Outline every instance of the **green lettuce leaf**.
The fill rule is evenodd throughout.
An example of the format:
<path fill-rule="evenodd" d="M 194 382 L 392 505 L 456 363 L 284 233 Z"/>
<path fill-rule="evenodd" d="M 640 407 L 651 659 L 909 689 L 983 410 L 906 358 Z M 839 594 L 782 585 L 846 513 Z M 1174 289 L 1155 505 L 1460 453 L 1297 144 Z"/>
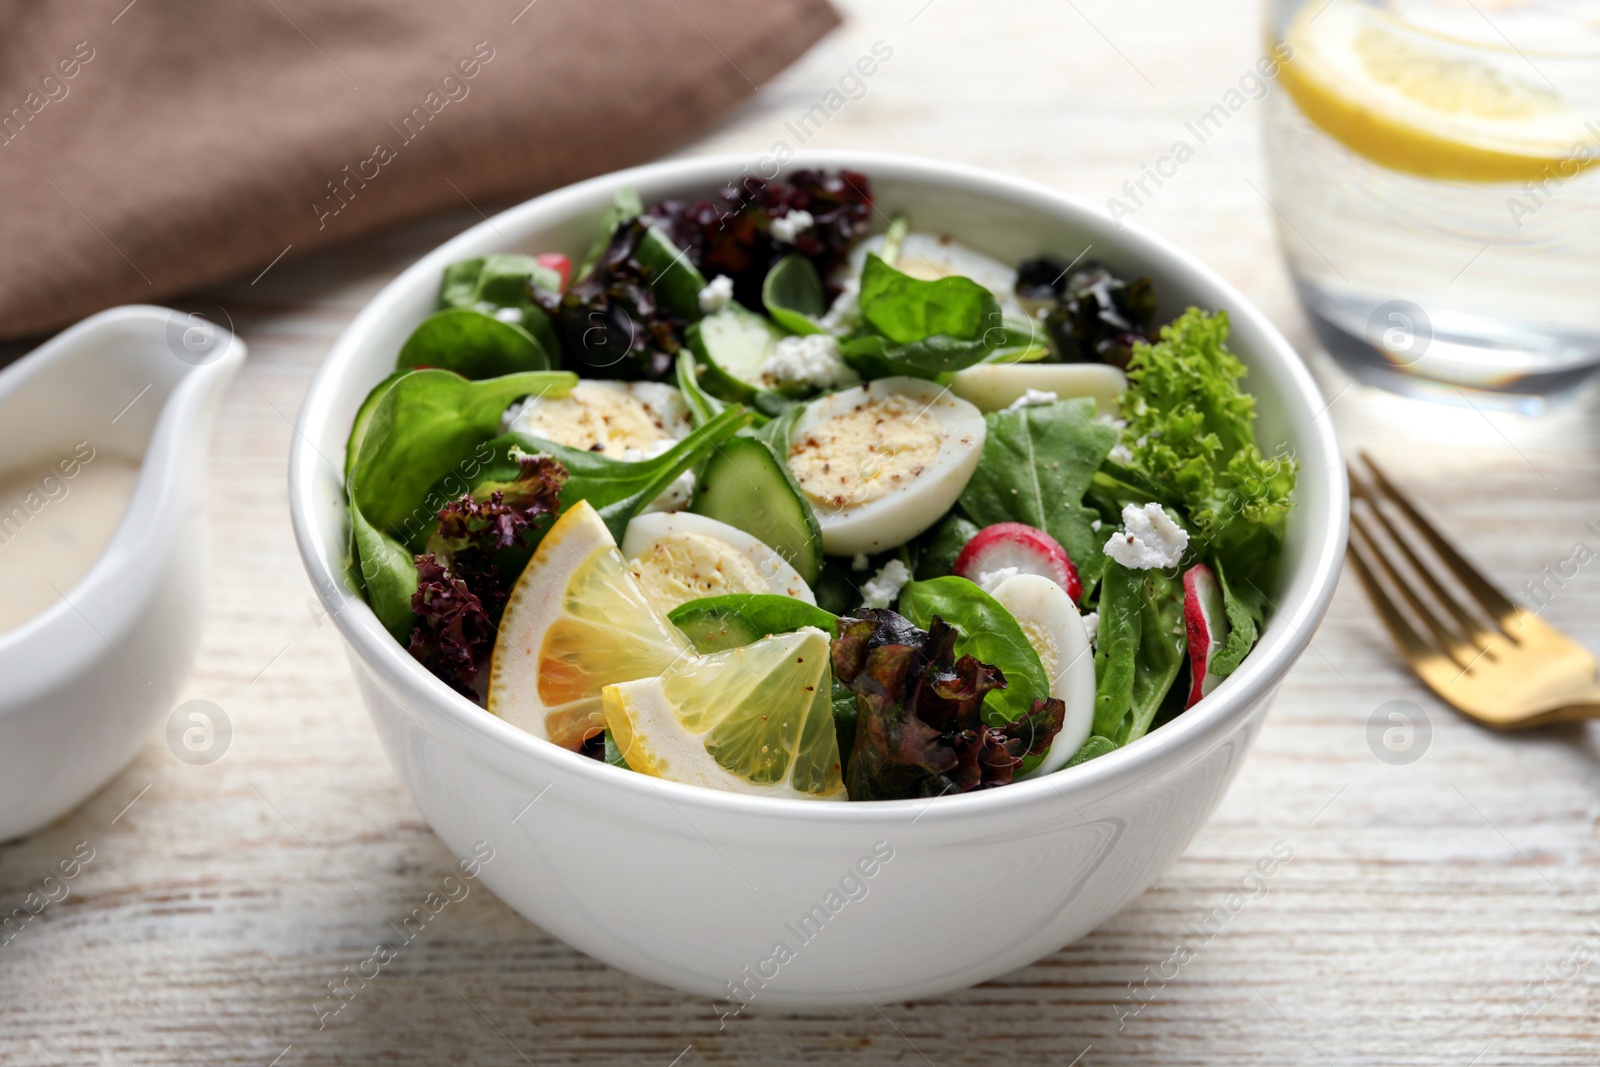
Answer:
<path fill-rule="evenodd" d="M 1132 570 L 1109 560 L 1102 579 L 1099 605 L 1100 619 L 1095 652 L 1096 697 L 1093 733 L 1123 746 L 1147 732 L 1183 665 L 1186 648 L 1181 581 L 1156 570 Z"/>
<path fill-rule="evenodd" d="M 1225 313 L 1210 315 L 1193 307 L 1162 330 L 1158 343 L 1136 345 L 1128 373 L 1130 385 L 1122 404 L 1128 423 L 1123 436 L 1133 458 L 1132 467 L 1176 493 L 1203 541 L 1241 577 L 1258 576 L 1279 551 L 1298 466 L 1291 455 L 1263 456 L 1254 438 L 1254 398 L 1239 387 L 1246 368 L 1226 347 L 1230 323 Z"/>

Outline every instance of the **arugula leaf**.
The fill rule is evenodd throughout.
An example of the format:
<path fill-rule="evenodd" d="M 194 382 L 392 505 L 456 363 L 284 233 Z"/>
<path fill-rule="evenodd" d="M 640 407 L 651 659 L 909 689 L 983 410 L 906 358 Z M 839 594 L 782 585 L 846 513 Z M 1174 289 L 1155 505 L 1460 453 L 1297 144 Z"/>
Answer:
<path fill-rule="evenodd" d="M 488 442 L 484 449 L 493 453 L 482 465 L 482 473 L 472 492 L 479 497 L 515 477 L 520 465 L 516 454 L 550 453 L 567 468 L 568 478 L 561 492 L 562 511 L 585 499 L 597 510 L 618 544 L 622 541 L 627 525 L 642 508 L 656 498 L 680 475 L 697 465 L 751 420 L 745 408 L 736 405 L 713 418 L 657 457 L 636 461 L 624 461 L 515 432 L 501 435 Z"/>
<path fill-rule="evenodd" d="M 815 320 L 826 312 L 826 307 L 822 282 L 811 260 L 800 254 L 790 254 L 779 260 L 767 274 L 762 287 L 762 302 L 769 316 L 790 333 L 800 335 L 820 333 L 823 329 Z"/>
<path fill-rule="evenodd" d="M 696 426 L 700 426 L 725 410 L 729 405 L 705 391 L 700 385 L 696 360 L 691 352 L 686 349 L 678 353 L 675 370 L 677 385 L 688 409 L 691 421 Z"/>
<path fill-rule="evenodd" d="M 1246 368 L 1225 346 L 1230 324 L 1225 312 L 1212 315 L 1193 307 L 1161 330 L 1160 342 L 1135 345 L 1123 407 L 1128 423 L 1123 435 L 1133 457 L 1132 466 L 1178 494 L 1202 539 L 1243 578 L 1259 574 L 1279 551 L 1298 466 L 1291 456 L 1264 457 L 1256 444 L 1253 425 L 1255 399 L 1238 386 Z"/>
<path fill-rule="evenodd" d="M 1148 730 L 1184 663 L 1185 643 L 1181 582 L 1156 570 L 1132 570 L 1110 560 L 1102 578 L 1099 606 L 1100 617 L 1095 658 L 1097 686 L 1093 732 L 1122 746 L 1143 735 Z"/>
<path fill-rule="evenodd" d="M 1063 545 L 1084 580 L 1096 579 L 1105 569 L 1104 536 L 1091 527 L 1099 514 L 1083 505 L 1084 494 L 1117 438 L 1111 427 L 1093 421 L 1094 402 L 1085 398 L 986 414 L 987 434 L 978 465 L 959 500 L 961 511 L 980 527 L 1015 520 L 1042 529 Z"/>
<path fill-rule="evenodd" d="M 970 655 L 1001 670 L 1006 688 L 991 690 L 983 700 L 984 720 L 994 726 L 1017 721 L 1029 713 L 1036 700 L 1050 697 L 1049 682 L 1039 657 L 1016 620 L 1000 603 L 968 579 L 952 576 L 908 583 L 900 593 L 899 612 L 922 629 L 930 629 L 936 615 L 961 632 L 954 649 L 957 656 Z"/>
<path fill-rule="evenodd" d="M 523 327 L 473 309 L 451 308 L 433 314 L 419 324 L 401 348 L 397 361 L 398 369 L 430 367 L 453 371 L 466 378 L 480 380 L 520 372 L 550 370 L 554 365 L 550 352 Z"/>

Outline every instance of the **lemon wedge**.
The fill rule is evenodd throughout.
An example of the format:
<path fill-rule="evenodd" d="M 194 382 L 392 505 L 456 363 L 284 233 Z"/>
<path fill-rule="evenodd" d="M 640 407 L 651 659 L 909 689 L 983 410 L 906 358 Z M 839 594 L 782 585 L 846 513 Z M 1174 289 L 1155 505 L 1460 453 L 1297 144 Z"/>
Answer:
<path fill-rule="evenodd" d="M 659 674 L 694 651 L 685 637 L 652 604 L 630 572 L 606 526 L 590 503 L 580 502 L 567 511 L 546 534 L 513 589 L 503 615 L 490 666 L 487 710 L 528 732 L 573 750 L 605 726 L 600 696 L 605 685 Z"/>
<path fill-rule="evenodd" d="M 818 628 L 806 628 L 722 652 L 678 661 L 659 676 L 607 685 L 602 691 L 603 712 L 617 746 L 633 771 L 671 780 L 746 794 L 828 800 L 846 800 L 832 710 L 828 636 Z"/>
<path fill-rule="evenodd" d="M 1291 98 L 1312 122 L 1352 150 L 1390 169 L 1431 178 L 1479 182 L 1512 182 L 1571 176 L 1589 160 L 1575 152 L 1593 139 L 1579 115 L 1513 53 L 1468 48 L 1444 38 L 1424 35 L 1355 0 L 1332 0 L 1326 5 L 1306 4 L 1285 33 L 1291 55 L 1279 74 Z"/>

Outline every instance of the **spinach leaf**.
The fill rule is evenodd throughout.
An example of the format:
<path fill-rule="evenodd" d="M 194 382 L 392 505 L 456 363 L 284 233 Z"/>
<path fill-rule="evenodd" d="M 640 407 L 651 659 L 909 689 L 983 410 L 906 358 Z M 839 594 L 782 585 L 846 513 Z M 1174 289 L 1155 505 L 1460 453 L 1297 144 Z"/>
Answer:
<path fill-rule="evenodd" d="M 981 341 L 989 330 L 1003 321 L 998 301 L 987 289 L 966 277 L 954 276 L 928 282 L 903 273 L 869 252 L 862 274 L 859 302 L 863 320 L 896 345 L 909 345 L 941 334 L 956 341 Z"/>
<path fill-rule="evenodd" d="M 412 371 L 400 370 L 391 373 L 369 392 L 355 416 L 347 443 L 344 467 L 344 475 L 347 480 L 353 468 L 370 419 L 378 403 L 393 383 Z"/>
<path fill-rule="evenodd" d="M 1007 688 L 990 691 L 984 699 L 984 720 L 994 726 L 1016 721 L 1029 713 L 1035 700 L 1050 697 L 1049 682 L 1039 657 L 1014 617 L 990 595 L 965 578 L 952 576 L 908 583 L 900 594 L 898 611 L 920 628 L 929 629 L 936 614 L 961 632 L 955 647 L 956 656 L 967 655 L 999 668 L 1006 678 Z"/>
<path fill-rule="evenodd" d="M 616 460 L 599 453 L 571 448 L 529 435 L 508 432 L 481 446 L 488 454 L 473 490 L 475 496 L 483 496 L 500 483 L 514 480 L 520 467 L 513 453 L 550 453 L 567 468 L 568 478 L 561 491 L 562 511 L 585 499 L 598 511 L 616 541 L 621 542 L 629 522 L 683 473 L 704 461 L 715 449 L 750 421 L 750 413 L 737 405 L 712 418 L 659 456 L 639 461 Z"/>
<path fill-rule="evenodd" d="M 628 186 L 615 191 L 612 205 L 603 217 L 594 240 L 573 273 L 573 281 L 582 280 L 601 258 L 617 230 L 625 222 L 643 214 L 644 206 L 636 190 Z"/>
<path fill-rule="evenodd" d="M 548 315 L 533 299 L 530 286 L 552 293 L 560 293 L 561 275 L 531 257 L 514 253 L 503 253 L 461 261 L 447 267 L 441 283 L 440 302 L 443 307 L 483 311 L 485 304 L 496 310 L 514 307 L 520 314 L 517 324 L 529 332 L 545 351 L 551 368 L 558 364 L 560 345 Z"/>
<path fill-rule="evenodd" d="M 552 354 L 523 327 L 473 309 L 450 308 L 433 314 L 419 324 L 403 345 L 397 361 L 398 369 L 430 367 L 453 371 L 466 378 L 480 380 L 515 373 L 553 369 Z"/>
<path fill-rule="evenodd" d="M 562 395 L 576 383 L 575 375 L 559 372 L 528 372 L 472 382 L 447 370 L 427 369 L 407 373 L 394 380 L 375 404 L 361 434 L 347 480 L 348 497 L 374 529 L 413 549 L 421 546 L 439 508 L 466 489 L 487 456 L 483 444 L 495 434 L 506 406 L 527 395 Z M 445 486 L 450 495 L 435 499 L 429 494 L 437 486 Z M 459 481 L 460 489 L 446 481 L 453 475 Z"/>
<path fill-rule="evenodd" d="M 681 629 L 701 655 L 750 644 L 772 634 L 789 633 L 808 626 L 818 628 L 831 635 L 836 631 L 837 615 L 793 597 L 773 594 L 731 594 L 688 601 L 673 609 L 667 618 Z"/>
<path fill-rule="evenodd" d="M 979 532 L 980 527 L 954 510 L 915 541 L 917 560 L 914 577 L 922 581 L 951 574 L 956 559 L 969 540 Z"/>
<path fill-rule="evenodd" d="M 1045 531 L 1063 545 L 1085 582 L 1096 579 L 1106 567 L 1102 547 L 1106 537 L 1092 529 L 1098 514 L 1082 504 L 1085 493 L 1116 440 L 1115 430 L 1093 421 L 1094 401 L 1077 399 L 986 414 L 987 434 L 977 468 L 959 500 L 960 510 L 981 527 L 1008 521 L 1023 522 Z"/>
<path fill-rule="evenodd" d="M 1156 570 L 1135 571 L 1110 561 L 1103 575 L 1099 604 L 1100 619 L 1095 656 L 1097 687 L 1093 732 L 1122 746 L 1145 734 L 1184 663 L 1185 643 L 1181 582 Z"/>
<path fill-rule="evenodd" d="M 1264 598 L 1255 588 L 1236 590 L 1228 582 L 1221 559 L 1214 559 L 1212 564 L 1222 590 L 1224 607 L 1230 629 L 1229 635 L 1222 648 L 1215 652 L 1208 671 L 1218 677 L 1226 677 L 1235 671 L 1258 638 L 1259 627 L 1265 616 Z"/>
<path fill-rule="evenodd" d="M 801 335 L 823 332 L 816 320 L 826 311 L 823 287 L 815 267 L 809 258 L 798 254 L 790 254 L 779 260 L 767 274 L 762 286 L 762 302 L 769 316 L 789 333 Z"/>
<path fill-rule="evenodd" d="M 440 507 L 466 489 L 467 482 L 479 472 L 485 455 L 481 445 L 496 430 L 504 408 L 520 396 L 564 392 L 576 382 L 574 376 L 560 373 L 526 373 L 473 382 L 445 370 L 423 370 L 392 374 L 371 393 L 358 415 L 347 445 L 346 487 L 352 522 L 351 569 L 359 578 L 374 612 L 392 634 L 403 641 L 412 624 L 411 597 L 418 585 L 413 555 L 425 539 Z"/>
<path fill-rule="evenodd" d="M 350 508 L 352 527 L 352 551 L 351 570 L 358 575 L 369 604 L 384 627 L 398 640 L 404 641 L 412 627 L 415 616 L 411 605 L 412 597 L 418 586 L 418 577 L 413 554 L 394 538 L 378 530 L 367 521 L 358 506 L 352 502 Z"/>

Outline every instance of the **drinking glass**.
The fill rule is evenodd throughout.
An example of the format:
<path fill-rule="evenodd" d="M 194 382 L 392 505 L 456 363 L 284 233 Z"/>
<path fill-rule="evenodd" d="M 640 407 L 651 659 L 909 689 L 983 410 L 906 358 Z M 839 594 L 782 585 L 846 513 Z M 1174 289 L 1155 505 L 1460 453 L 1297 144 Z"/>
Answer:
<path fill-rule="evenodd" d="M 1594 0 L 1268 0 L 1266 46 L 1286 55 L 1278 91 L 1265 102 L 1265 152 L 1279 239 L 1300 298 L 1324 346 L 1358 379 L 1406 392 L 1446 397 L 1491 394 L 1519 408 L 1538 410 L 1546 399 L 1587 382 L 1600 364 L 1600 7 Z"/>

